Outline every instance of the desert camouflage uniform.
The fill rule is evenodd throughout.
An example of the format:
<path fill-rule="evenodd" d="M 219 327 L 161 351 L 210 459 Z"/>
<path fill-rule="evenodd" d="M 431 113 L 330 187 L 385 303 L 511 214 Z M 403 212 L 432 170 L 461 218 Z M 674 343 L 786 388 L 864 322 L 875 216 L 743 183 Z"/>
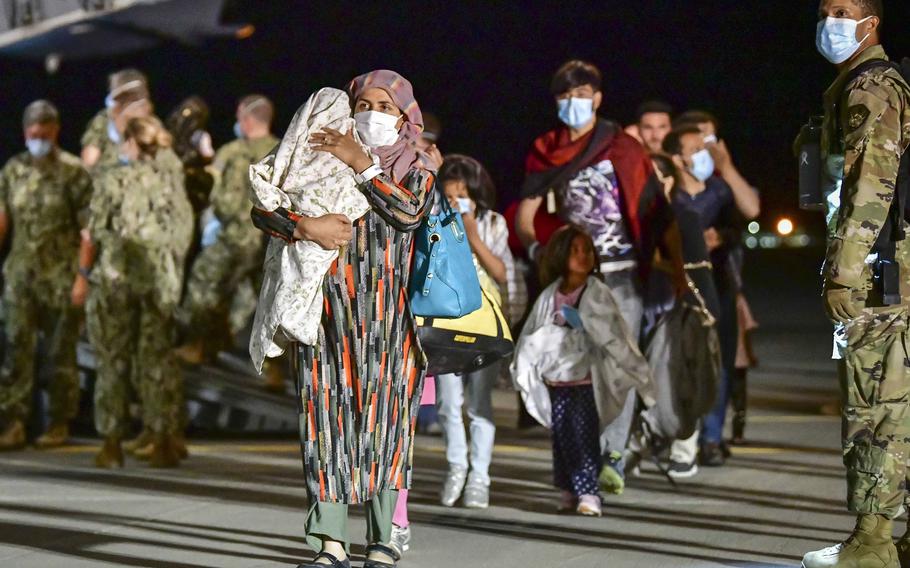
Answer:
<path fill-rule="evenodd" d="M 182 170 L 173 171 L 167 153 L 180 163 L 170 150 L 162 150 L 153 162 L 142 160 L 105 169 L 100 173 L 90 207 L 89 231 L 96 248 L 96 260 L 91 276 L 91 289 L 87 306 L 87 324 L 98 362 L 98 374 L 95 390 L 95 419 L 97 431 L 106 437 L 121 437 L 125 434 L 130 389 L 141 398 L 145 426 L 155 433 L 176 433 L 181 428 L 183 398 L 181 373 L 172 355 L 174 336 L 174 310 L 179 300 L 185 257 L 192 235 L 192 209 L 184 190 Z"/>
<path fill-rule="evenodd" d="M 54 372 L 49 387 L 49 413 L 52 423 L 64 423 L 74 418 L 78 410 L 79 390 L 76 356 L 80 311 L 72 306 L 70 296 L 77 272 L 80 230 L 86 220 L 84 214 L 92 192 L 91 180 L 77 157 L 59 150 L 45 161 L 35 162 L 27 152 L 13 157 L 0 172 L 0 210 L 7 214 L 14 229 L 10 251 L 3 268 L 5 287 L 3 298 L 5 313 L 6 351 L 0 374 L 0 418 L 26 420 L 31 409 L 36 341 L 39 330 L 43 332 Z"/>
<path fill-rule="evenodd" d="M 210 199 L 215 215 L 223 226 L 215 243 L 202 250 L 193 264 L 182 309 L 181 319 L 192 338 L 201 338 L 209 344 L 208 349 L 218 349 L 225 341 L 224 332 L 226 325 L 232 334 L 238 332 L 256 309 L 255 279 L 263 263 L 263 237 L 250 220 L 249 183 L 249 166 L 269 153 L 280 142 L 276 137 L 268 136 L 253 140 L 242 139 L 231 142 L 219 149 L 213 161 L 215 180 Z"/>
<path fill-rule="evenodd" d="M 826 161 L 831 184 L 829 234 L 824 271 L 825 282 L 851 288 L 854 303 L 862 309 L 862 315 L 844 326 L 838 326 L 839 376 L 844 398 L 843 419 L 843 453 L 847 473 L 849 510 L 858 513 L 896 517 L 906 495 L 907 460 L 910 455 L 910 361 L 907 357 L 908 306 L 910 302 L 910 239 L 898 243 L 896 257 L 901 269 L 901 305 L 884 307 L 879 292 L 873 288 L 872 248 L 886 220 L 894 194 L 899 162 L 910 141 L 910 97 L 906 83 L 895 69 L 877 68 L 862 74 L 844 87 L 848 70 L 844 70 L 825 95 L 826 113 L 822 147 L 827 149 Z M 866 50 L 851 67 L 870 59 L 887 57 L 879 45 Z M 838 120 L 844 137 L 838 141 Z M 844 94 L 840 101 L 834 100 L 842 90 Z M 838 111 L 837 121 L 833 115 L 835 107 Z"/>

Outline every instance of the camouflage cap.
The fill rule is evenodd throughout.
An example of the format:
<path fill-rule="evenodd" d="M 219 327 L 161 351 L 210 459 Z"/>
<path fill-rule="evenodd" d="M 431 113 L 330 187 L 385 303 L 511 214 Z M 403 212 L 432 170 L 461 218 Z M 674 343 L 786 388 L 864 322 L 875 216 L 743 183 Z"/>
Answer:
<path fill-rule="evenodd" d="M 127 68 L 112 73 L 108 78 L 108 91 L 116 96 L 121 92 L 137 88 L 148 88 L 148 81 L 146 75 L 137 69 Z"/>
<path fill-rule="evenodd" d="M 26 108 L 23 115 L 23 126 L 26 127 L 36 124 L 55 123 L 59 123 L 59 113 L 56 107 L 50 102 L 46 100 L 38 100 L 29 104 Z"/>

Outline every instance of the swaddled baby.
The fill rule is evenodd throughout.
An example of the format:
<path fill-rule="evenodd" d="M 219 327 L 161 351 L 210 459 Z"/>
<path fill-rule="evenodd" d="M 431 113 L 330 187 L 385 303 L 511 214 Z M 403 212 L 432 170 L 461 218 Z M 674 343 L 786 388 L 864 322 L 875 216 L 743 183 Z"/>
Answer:
<path fill-rule="evenodd" d="M 355 183 L 353 169 L 329 153 L 313 150 L 308 143 L 311 134 L 330 128 L 346 133 L 353 130 L 355 139 L 359 142 L 347 94 L 337 89 L 323 88 L 314 94 L 297 112 L 279 146 L 261 161 L 251 166 L 252 200 L 255 207 L 269 212 L 282 207 L 305 216 L 316 217 L 328 214 L 341 214 L 354 221 L 370 210 L 370 205 Z M 326 250 L 311 241 L 286 242 L 273 237 L 269 242 L 264 267 L 264 278 L 254 322 L 250 345 L 250 354 L 256 368 L 260 372 L 265 358 L 281 355 L 288 340 L 315 345 L 323 309 L 322 285 L 325 274 L 339 254 L 338 249 Z"/>

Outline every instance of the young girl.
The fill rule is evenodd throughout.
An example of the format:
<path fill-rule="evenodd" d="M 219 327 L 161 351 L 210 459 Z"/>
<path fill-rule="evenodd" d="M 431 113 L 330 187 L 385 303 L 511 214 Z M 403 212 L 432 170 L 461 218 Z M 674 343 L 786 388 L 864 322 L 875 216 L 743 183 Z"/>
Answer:
<path fill-rule="evenodd" d="M 435 392 L 429 397 L 429 376 L 421 404 L 437 403 L 439 422 L 443 432 L 449 469 L 441 494 L 441 503 L 451 508 L 461 496 L 464 507 L 485 509 L 489 504 L 490 466 L 495 435 L 492 407 L 492 389 L 498 377 L 500 366 L 499 362 L 469 374 L 445 374 L 435 377 Z M 527 296 L 524 282 L 516 276 L 513 258 L 508 247 L 508 228 L 504 218 L 492 209 L 495 203 L 495 188 L 489 174 L 477 160 L 463 155 L 452 154 L 445 157 L 437 181 L 454 209 L 462 211 L 466 234 L 475 257 L 475 263 L 484 278 L 489 278 L 508 307 L 505 313 L 516 321 L 523 315 L 527 303 L 521 300 Z M 407 491 L 400 491 L 394 517 L 391 546 L 401 555 L 410 548 L 411 536 L 407 514 Z M 462 415 L 466 392 L 470 431 L 470 452 Z"/>
<path fill-rule="evenodd" d="M 452 508 L 461 497 L 465 507 L 482 509 L 489 506 L 490 467 L 495 434 L 495 425 L 493 419 L 492 390 L 499 376 L 500 364 L 496 363 L 474 372 L 463 374 L 444 374 L 436 376 L 436 401 L 444 439 L 449 470 L 441 493 L 441 504 Z M 454 209 L 461 211 L 466 231 L 481 281 L 503 300 L 503 311 L 508 314 L 508 305 L 522 312 L 525 306 L 513 305 L 514 287 L 518 284 L 512 255 L 508 247 L 508 229 L 504 218 L 492 209 L 495 199 L 495 189 L 488 173 L 477 160 L 463 155 L 447 155 L 439 173 L 438 182 Z M 462 415 L 464 405 L 470 420 L 470 450 Z"/>
<path fill-rule="evenodd" d="M 598 475 L 601 465 L 600 433 L 620 414 L 630 389 L 635 387 L 648 405 L 653 404 L 649 368 L 634 341 L 608 288 L 594 273 L 597 263 L 592 239 L 583 230 L 569 226 L 556 233 L 547 246 L 541 262 L 541 284 L 546 286 L 532 309 L 518 342 L 511 370 L 516 385 L 522 394 L 530 414 L 542 424 L 552 429 L 554 473 L 554 485 L 562 491 L 559 510 L 575 509 L 580 515 L 601 516 L 601 502 L 598 492 Z"/>

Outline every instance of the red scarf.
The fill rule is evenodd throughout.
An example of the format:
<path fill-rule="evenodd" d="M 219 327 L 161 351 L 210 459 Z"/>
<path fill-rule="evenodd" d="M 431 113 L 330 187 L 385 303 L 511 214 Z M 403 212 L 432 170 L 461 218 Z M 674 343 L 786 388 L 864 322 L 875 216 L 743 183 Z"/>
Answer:
<path fill-rule="evenodd" d="M 639 211 L 640 200 L 646 183 L 653 174 L 653 166 L 647 153 L 638 141 L 615 126 L 616 132 L 603 146 L 589 163 L 580 165 L 580 170 L 605 160 L 611 160 L 618 181 L 620 193 L 620 205 L 627 227 L 636 246 L 640 248 L 646 229 L 648 212 Z M 575 141 L 571 141 L 568 128 L 561 127 L 544 134 L 535 140 L 526 160 L 526 174 L 536 173 L 567 164 L 580 153 L 585 151 L 593 135 L 594 130 Z M 544 246 L 554 232 L 565 223 L 555 215 L 548 213 L 546 207 L 540 207 L 534 221 L 536 234 L 539 242 Z"/>

